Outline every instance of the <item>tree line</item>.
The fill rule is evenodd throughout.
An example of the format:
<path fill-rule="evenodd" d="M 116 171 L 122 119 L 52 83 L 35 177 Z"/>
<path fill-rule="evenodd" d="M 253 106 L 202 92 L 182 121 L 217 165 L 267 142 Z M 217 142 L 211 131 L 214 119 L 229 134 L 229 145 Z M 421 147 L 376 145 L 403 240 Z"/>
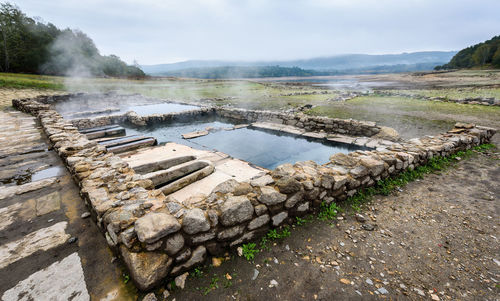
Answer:
<path fill-rule="evenodd" d="M 60 29 L 51 23 L 46 23 L 39 19 L 26 16 L 16 5 L 7 2 L 0 4 L 0 72 L 28 73 L 53 75 L 101 76 L 124 77 L 145 77 L 144 72 L 136 65 L 128 65 L 115 55 L 104 56 L 100 54 L 93 40 L 80 30 L 68 29 Z"/>
<path fill-rule="evenodd" d="M 466 48 L 458 52 L 447 64 L 435 67 L 435 70 L 466 68 L 483 67 L 496 68 L 500 68 L 500 36 L 496 36 L 491 39 Z"/>

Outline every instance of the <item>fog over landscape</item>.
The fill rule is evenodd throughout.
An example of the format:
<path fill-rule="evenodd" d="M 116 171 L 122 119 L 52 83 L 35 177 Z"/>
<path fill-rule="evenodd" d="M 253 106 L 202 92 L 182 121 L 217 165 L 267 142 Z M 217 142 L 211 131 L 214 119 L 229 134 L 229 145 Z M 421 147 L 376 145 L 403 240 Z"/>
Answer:
<path fill-rule="evenodd" d="M 500 27 L 500 2 L 493 0 L 470 1 L 466 0 L 420 1 L 399 1 L 395 0 L 369 1 L 354 0 L 330 1 L 321 0 L 305 1 L 237 1 L 217 0 L 161 1 L 147 0 L 105 1 L 47 0 L 41 6 L 39 0 L 22 0 L 15 3 L 30 16 L 39 16 L 59 27 L 78 28 L 92 37 L 103 54 L 115 54 L 130 64 L 136 59 L 141 65 L 169 63 L 191 60 L 241 60 L 245 61 L 301 59 L 350 53 L 379 54 L 424 51 L 456 51 L 494 36 Z"/>

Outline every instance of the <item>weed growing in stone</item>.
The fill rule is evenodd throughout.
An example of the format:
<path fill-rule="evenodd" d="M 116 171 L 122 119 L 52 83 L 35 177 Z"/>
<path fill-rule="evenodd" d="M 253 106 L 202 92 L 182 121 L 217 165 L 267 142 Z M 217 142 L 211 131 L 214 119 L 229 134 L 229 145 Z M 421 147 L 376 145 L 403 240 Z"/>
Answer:
<path fill-rule="evenodd" d="M 194 277 L 198 278 L 202 277 L 203 273 L 203 272 L 200 268 L 196 268 L 191 272 L 191 276 Z"/>
<path fill-rule="evenodd" d="M 259 251 L 260 250 L 256 249 L 256 245 L 257 244 L 253 243 L 242 244 L 243 255 L 249 262 L 255 258 L 255 253 L 256 255 Z"/>
<path fill-rule="evenodd" d="M 273 229 L 269 230 L 269 231 L 266 236 L 267 236 L 268 239 L 273 240 L 284 238 L 290 236 L 291 233 L 288 226 L 284 226 L 282 230 L 280 231 L 277 229 Z"/>
<path fill-rule="evenodd" d="M 130 278 L 131 277 L 127 274 L 123 274 L 123 283 L 126 284 L 129 282 Z"/>
<path fill-rule="evenodd" d="M 320 210 L 318 214 L 318 218 L 323 221 L 335 219 L 337 215 L 341 210 L 341 209 L 337 204 L 333 202 L 328 205 L 325 202 L 321 203 Z"/>
<path fill-rule="evenodd" d="M 412 170 L 407 170 L 395 176 L 378 181 L 374 187 L 365 188 L 347 199 L 347 203 L 357 212 L 361 210 L 361 205 L 364 203 L 369 201 L 375 195 L 388 195 L 397 189 L 403 187 L 410 182 L 420 179 L 426 174 L 440 171 L 450 166 L 458 160 L 467 158 L 471 156 L 476 152 L 483 152 L 496 147 L 492 144 L 483 144 L 466 151 L 460 151 L 452 155 L 445 157 L 435 157 L 429 160 L 427 164 L 417 167 Z M 324 209 L 320 210 L 321 215 Z"/>

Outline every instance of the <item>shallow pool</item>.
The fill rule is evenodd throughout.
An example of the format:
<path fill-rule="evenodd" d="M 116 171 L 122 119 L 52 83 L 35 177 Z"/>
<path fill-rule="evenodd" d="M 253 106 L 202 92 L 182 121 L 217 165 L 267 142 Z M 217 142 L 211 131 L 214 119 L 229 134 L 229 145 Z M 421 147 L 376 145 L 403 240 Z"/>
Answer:
<path fill-rule="evenodd" d="M 158 103 L 160 104 L 155 104 L 135 106 L 131 106 L 126 109 L 128 111 L 132 111 L 136 112 L 139 116 L 146 116 L 156 114 L 163 114 L 176 112 L 180 112 L 190 110 L 197 109 L 200 107 L 196 106 L 189 105 L 174 103 Z"/>
<path fill-rule="evenodd" d="M 284 163 L 294 163 L 298 161 L 312 160 L 320 164 L 328 162 L 331 155 L 335 153 L 345 153 L 366 148 L 348 144 L 330 142 L 325 140 L 314 139 L 272 131 L 266 131 L 249 127 L 231 130 L 224 130 L 232 128 L 233 124 L 217 121 L 210 121 L 186 124 L 173 124 L 167 127 L 145 128 L 136 129 L 127 127 L 127 135 L 138 134 L 153 136 L 157 139 L 159 143 L 174 142 L 200 149 L 213 149 L 227 154 L 233 157 L 247 161 L 261 167 L 272 169 Z M 208 128 L 216 129 L 207 135 L 187 140 L 183 139 L 181 135 L 185 133 L 203 130 Z"/>

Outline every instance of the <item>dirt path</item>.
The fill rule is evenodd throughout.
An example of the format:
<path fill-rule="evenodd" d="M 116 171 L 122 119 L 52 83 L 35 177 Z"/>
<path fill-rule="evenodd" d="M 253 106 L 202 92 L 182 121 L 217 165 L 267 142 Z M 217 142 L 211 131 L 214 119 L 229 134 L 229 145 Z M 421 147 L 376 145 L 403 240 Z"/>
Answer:
<path fill-rule="evenodd" d="M 205 269 L 202 277 L 189 277 L 184 290 L 176 290 L 172 296 L 177 300 L 192 300 L 201 299 L 205 292 L 207 300 L 340 300 L 402 299 L 465 300 L 498 300 L 500 275 L 500 233 L 499 229 L 500 195 L 500 157 L 498 151 L 475 156 L 439 174 L 427 175 L 424 179 L 410 184 L 401 191 L 387 197 L 379 197 L 363 210 L 362 214 L 367 220 L 362 223 L 350 214 L 343 214 L 342 220 L 332 223 L 315 220 L 304 226 L 293 228 L 291 236 L 279 242 L 268 251 L 258 254 L 253 264 L 241 257 L 223 263 L 221 267 Z M 364 230 L 362 224 L 369 224 L 376 227 L 373 231 Z M 277 282 L 276 287 L 270 287 L 272 280 Z M 233 279 L 228 281 L 226 273 Z"/>

